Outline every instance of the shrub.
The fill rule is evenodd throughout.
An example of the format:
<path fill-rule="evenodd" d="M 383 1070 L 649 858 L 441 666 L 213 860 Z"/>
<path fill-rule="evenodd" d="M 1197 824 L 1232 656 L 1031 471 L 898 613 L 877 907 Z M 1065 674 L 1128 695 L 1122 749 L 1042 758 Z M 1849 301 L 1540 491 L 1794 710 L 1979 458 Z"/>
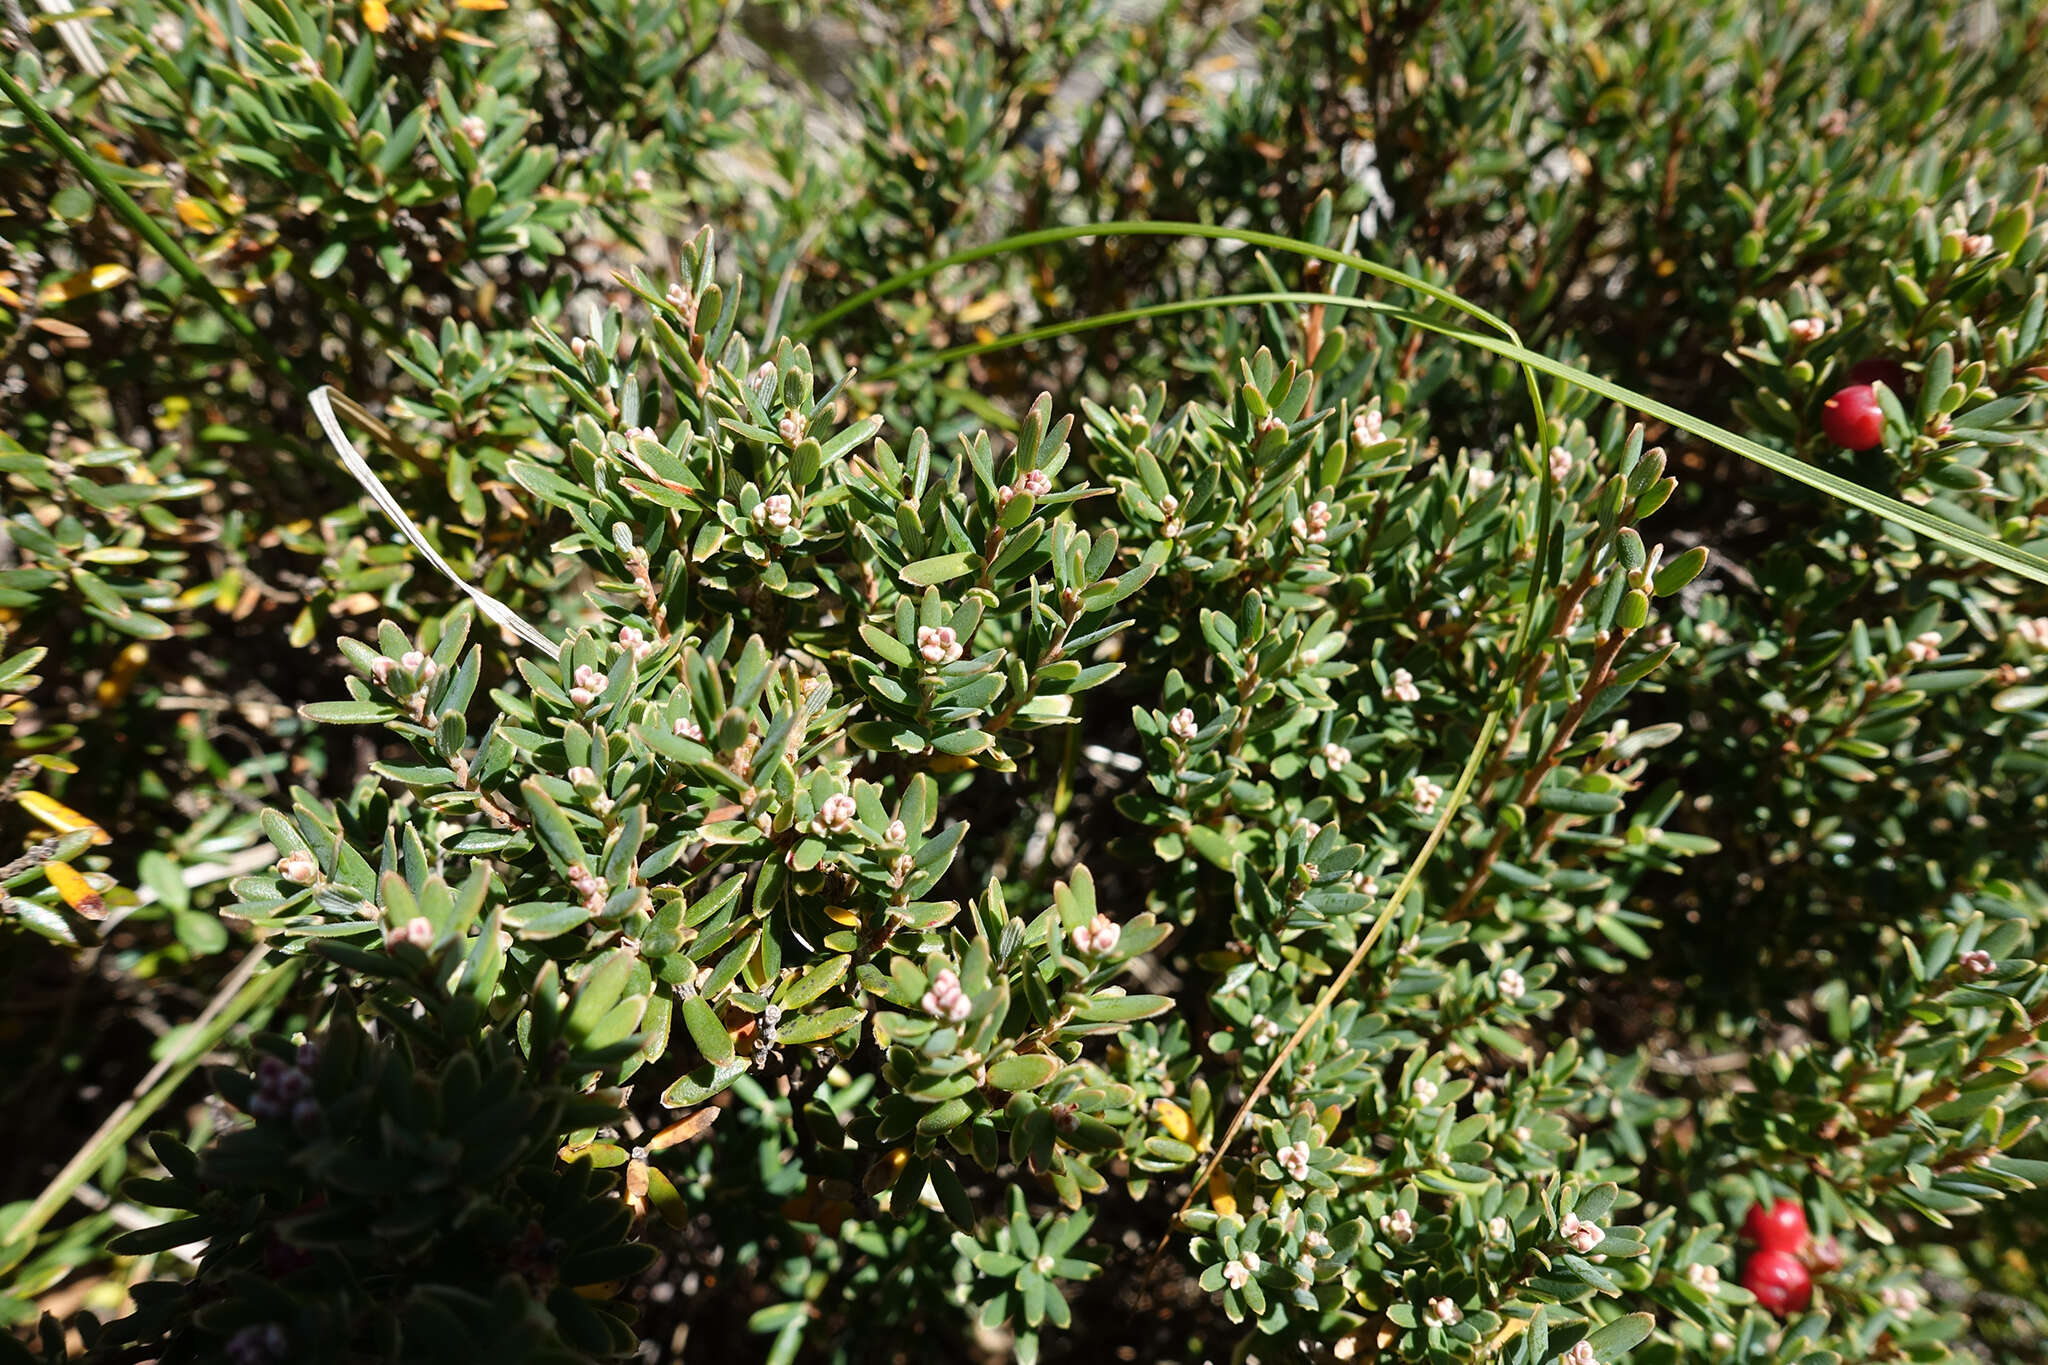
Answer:
<path fill-rule="evenodd" d="M 158 290 L 125 218 L 64 188 L 36 249 L 134 296 L 178 345 L 114 351 L 104 395 L 34 339 L 35 398 L 0 466 L 22 493 L 6 599 L 34 645 L 10 643 L 23 809 L 57 831 L 0 874 L 23 927 L 173 974 L 244 935 L 292 986 L 253 1013 L 255 1070 L 223 1072 L 187 1143 L 160 1133 L 109 1213 L 185 1212 L 116 1239 L 7 1218 L 19 1301 L 87 1264 L 134 1288 L 72 1323 L 89 1358 L 595 1359 L 721 1349 L 778 1361 L 960 1357 L 1827 1361 L 2037 1355 L 2043 973 L 2042 775 L 2048 275 L 2039 20 L 2014 5 L 2001 43 L 1944 5 L 1837 8 L 1366 8 L 1354 26 L 1284 3 L 1233 26 L 1053 0 L 981 10 L 751 7 L 729 34 L 712 6 L 558 5 L 544 19 L 420 5 L 191 10 L 180 49 L 73 86 L 141 150 L 179 147 L 241 249 L 197 254 L 258 333 L 240 358 L 197 292 Z M 192 654 L 200 698 L 292 670 L 209 652 L 228 629 L 315 649 L 323 666 L 272 690 L 305 705 L 238 770 L 198 743 L 154 779 L 92 761 L 113 733 L 55 724 L 125 631 Z M 341 411 L 447 578 L 321 475 L 258 483 L 251 456 L 315 367 L 385 412 Z M 194 560 L 189 512 L 235 479 L 265 496 L 230 542 L 321 582 L 262 578 L 260 614 Z M 123 435 L 115 388 L 241 433 Z M 650 195 L 730 226 L 650 250 Z M 167 170 L 119 176 L 159 220 L 196 231 Z M 132 692 L 166 676 L 142 661 L 95 703 L 162 746 Z M 782 202 L 704 185 L 752 142 Z M 111 848 L 93 814 L 136 782 L 150 806 Z M 762 44 L 800 97 L 743 109 Z M 1444 290 L 1500 312 L 1540 352 L 1532 368 Z M 55 167 L 49 138 L 8 125 L 13 164 Z M 1129 216 L 1189 220 L 1214 235 L 1083 227 Z M 205 1239 L 191 1273 L 151 1279 L 150 1256 Z M 1226 38 L 1249 56 L 1233 89 L 1203 76 Z M 1827 404 L 1865 385 L 1875 443 Z M 119 1133 L 82 1174 L 123 1174 Z M 186 884 L 201 849 L 235 863 Z"/>

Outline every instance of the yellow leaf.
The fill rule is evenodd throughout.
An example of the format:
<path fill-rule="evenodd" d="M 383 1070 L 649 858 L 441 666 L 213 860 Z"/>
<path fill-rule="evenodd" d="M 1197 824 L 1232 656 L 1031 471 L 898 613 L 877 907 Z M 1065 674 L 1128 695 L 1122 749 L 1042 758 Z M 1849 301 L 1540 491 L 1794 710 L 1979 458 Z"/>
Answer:
<path fill-rule="evenodd" d="M 858 913 L 853 909 L 842 906 L 827 906 L 824 912 L 829 919 L 836 923 L 849 927 L 858 927 L 860 922 Z"/>
<path fill-rule="evenodd" d="M 117 286 L 133 276 L 128 267 L 115 263 L 105 263 L 85 269 L 71 272 L 45 285 L 39 292 L 39 301 L 45 305 L 63 303 L 93 292 L 99 292 Z"/>
<path fill-rule="evenodd" d="M 387 31 L 390 23 L 390 13 L 385 0 L 363 0 L 360 9 L 361 18 L 365 26 L 373 33 L 380 35 Z"/>
<path fill-rule="evenodd" d="M 52 861 L 44 865 L 43 871 L 50 884 L 54 886 L 67 904 L 86 918 L 96 920 L 104 916 L 106 909 L 103 899 L 84 876 L 67 864 L 59 861 Z"/>
<path fill-rule="evenodd" d="M 134 641 L 123 649 L 109 668 L 95 690 L 95 701 L 102 707 L 110 707 L 116 704 L 126 695 L 138 673 L 149 657 L 148 645 Z"/>
<path fill-rule="evenodd" d="M 0 284 L 0 304 L 4 304 L 10 307 L 18 308 L 22 306 L 22 301 L 19 295 L 13 290 Z"/>
<path fill-rule="evenodd" d="M 1230 1187 L 1230 1183 L 1220 1167 L 1211 1171 L 1208 1183 L 1208 1190 L 1212 1206 L 1219 1215 L 1233 1215 L 1237 1213 L 1238 1206 Z"/>
<path fill-rule="evenodd" d="M 216 232 L 221 226 L 209 206 L 197 199 L 187 196 L 181 196 L 174 201 L 174 211 L 187 228 L 197 232 Z"/>
<path fill-rule="evenodd" d="M 59 833 L 68 833 L 84 830 L 92 831 L 94 845 L 104 845 L 111 842 L 110 837 L 92 820 L 40 792 L 27 791 L 18 794 L 16 800 L 33 818 Z"/>
<path fill-rule="evenodd" d="M 1197 1145 L 1197 1135 L 1192 1119 L 1181 1107 L 1169 1100 L 1161 1098 L 1154 1101 L 1152 1108 L 1153 1115 L 1172 1138 L 1183 1143 Z"/>
<path fill-rule="evenodd" d="M 995 315 L 1009 304 L 1009 300 L 1004 294 L 990 294 L 970 304 L 959 312 L 959 320 L 964 323 L 979 323 Z"/>
<path fill-rule="evenodd" d="M 508 8 L 507 0 L 457 0 L 457 7 L 462 9 L 476 11 L 499 11 Z"/>

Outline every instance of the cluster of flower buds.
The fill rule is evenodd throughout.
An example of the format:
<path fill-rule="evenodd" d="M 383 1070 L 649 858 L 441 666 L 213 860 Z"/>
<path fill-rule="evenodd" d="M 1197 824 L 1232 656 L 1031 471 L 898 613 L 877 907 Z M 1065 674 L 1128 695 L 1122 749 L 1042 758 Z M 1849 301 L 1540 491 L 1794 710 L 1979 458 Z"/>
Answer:
<path fill-rule="evenodd" d="M 1351 762 L 1352 752 L 1343 745 L 1332 741 L 1324 744 L 1321 749 L 1321 756 L 1328 767 L 1333 770 L 1342 769 Z"/>
<path fill-rule="evenodd" d="M 608 676 L 590 665 L 578 665 L 572 676 L 572 685 L 568 692 L 571 702 L 580 707 L 590 707 L 607 687 Z"/>
<path fill-rule="evenodd" d="M 784 414 L 778 421 L 777 430 L 781 438 L 786 444 L 794 445 L 806 436 L 808 429 L 808 421 L 801 413 L 790 412 Z"/>
<path fill-rule="evenodd" d="M 972 1011 L 972 1004 L 963 989 L 956 973 L 951 968 L 939 970 L 921 1001 L 925 1013 L 945 1022 L 958 1023 L 964 1021 Z"/>
<path fill-rule="evenodd" d="M 594 916 L 602 912 L 610 893 L 609 885 L 605 878 L 594 874 L 581 864 L 570 867 L 569 876 L 570 886 L 582 900 L 584 909 Z"/>
<path fill-rule="evenodd" d="M 1948 234 L 1951 240 L 1956 242 L 1964 258 L 1975 258 L 1989 253 L 1995 246 L 1994 239 L 1988 234 L 1970 233 L 1961 229 L 1954 229 Z"/>
<path fill-rule="evenodd" d="M 1551 478 L 1561 484 L 1567 481 L 1575 465 L 1574 457 L 1561 446 L 1555 446 L 1550 450 L 1547 460 L 1547 468 Z"/>
<path fill-rule="evenodd" d="M 1434 812 L 1443 795 L 1443 787 L 1425 776 L 1416 775 L 1410 778 L 1410 803 L 1419 814 L 1428 815 Z"/>
<path fill-rule="evenodd" d="M 1416 1233 L 1412 1215 L 1406 1208 L 1397 1207 L 1380 1216 L 1377 1223 L 1381 1233 L 1391 1241 L 1399 1244 L 1411 1241 Z"/>
<path fill-rule="evenodd" d="M 658 647 L 643 634 L 637 627 L 625 626 L 619 630 L 617 639 L 621 648 L 632 654 L 636 662 L 642 661 Z"/>
<path fill-rule="evenodd" d="M 246 1107 L 251 1116 L 261 1121 L 288 1121 L 303 1134 L 318 1124 L 321 1106 L 311 1093 L 313 1081 L 309 1070 L 318 1064 L 319 1052 L 316 1044 L 308 1042 L 300 1045 L 291 1064 L 269 1053 L 261 1058 L 256 1069 L 257 1089 Z"/>
<path fill-rule="evenodd" d="M 1909 660 L 1918 663 L 1931 662 L 1939 656 L 1943 642 L 1940 632 L 1931 630 L 1919 633 L 1905 644 L 1904 651 Z"/>
<path fill-rule="evenodd" d="M 1811 344 L 1825 334 L 1827 327 L 1825 320 L 1816 316 L 1808 316 L 1790 320 L 1787 325 L 1788 330 L 1795 339 L 1803 344 Z"/>
<path fill-rule="evenodd" d="M 1591 1220 L 1582 1220 L 1574 1213 L 1567 1212 L 1559 1223 L 1559 1234 L 1581 1254 L 1590 1253 L 1605 1237 L 1604 1230 Z"/>
<path fill-rule="evenodd" d="M 1397 668 L 1392 673 L 1383 694 L 1387 700 L 1406 704 L 1411 704 L 1419 700 L 1421 695 L 1411 673 L 1404 668 Z"/>
<path fill-rule="evenodd" d="M 1071 940 L 1077 952 L 1086 957 L 1101 957 L 1114 950 L 1120 938 L 1120 927 L 1106 915 L 1098 913 L 1089 923 L 1078 926 L 1071 932 Z"/>
<path fill-rule="evenodd" d="M 399 679 L 414 688 L 430 683 L 438 675 L 439 667 L 430 657 L 417 650 L 410 650 L 395 661 L 387 657 L 380 657 L 372 665 L 372 677 L 381 686 L 391 687 L 395 675 L 404 675 Z"/>
<path fill-rule="evenodd" d="M 670 285 L 665 293 L 665 301 L 677 311 L 686 331 L 694 331 L 697 324 L 699 301 L 692 291 L 679 281 Z"/>
<path fill-rule="evenodd" d="M 933 627 L 925 626 L 918 629 L 916 635 L 916 643 L 919 653 L 927 663 L 935 665 L 949 664 L 962 657 L 963 649 L 954 630 L 946 626 Z"/>
<path fill-rule="evenodd" d="M 1302 516 L 1292 519 L 1291 528 L 1295 536 L 1308 543 L 1317 544 L 1324 542 L 1332 519 L 1332 512 L 1327 502 L 1317 499 L 1306 507 Z"/>
<path fill-rule="evenodd" d="M 1284 1145 L 1275 1152 L 1275 1160 L 1292 1180 L 1299 1181 L 1304 1180 L 1310 1167 L 1311 1150 L 1306 1142 Z"/>
<path fill-rule="evenodd" d="M 1376 445 L 1386 440 L 1381 412 L 1374 404 L 1359 412 L 1353 419 L 1352 432 L 1354 442 L 1362 447 Z"/>
<path fill-rule="evenodd" d="M 756 525 L 778 534 L 789 529 L 794 522 L 794 507 L 791 497 L 786 494 L 774 494 L 765 498 L 753 510 L 752 517 Z"/>
<path fill-rule="evenodd" d="M 1192 742 L 1199 732 L 1199 725 L 1191 708 L 1182 707 L 1169 721 L 1168 729 L 1171 735 L 1184 744 Z"/>
<path fill-rule="evenodd" d="M 824 799 L 813 822 L 813 831 L 821 835 L 842 834 L 852 829 L 857 813 L 857 803 L 852 796 L 842 793 L 835 793 Z"/>
<path fill-rule="evenodd" d="M 1049 474 L 1041 469 L 1025 470 L 1012 484 L 997 489 L 996 500 L 999 508 L 1006 507 L 1017 496 L 1043 497 L 1052 491 L 1052 482 Z"/>

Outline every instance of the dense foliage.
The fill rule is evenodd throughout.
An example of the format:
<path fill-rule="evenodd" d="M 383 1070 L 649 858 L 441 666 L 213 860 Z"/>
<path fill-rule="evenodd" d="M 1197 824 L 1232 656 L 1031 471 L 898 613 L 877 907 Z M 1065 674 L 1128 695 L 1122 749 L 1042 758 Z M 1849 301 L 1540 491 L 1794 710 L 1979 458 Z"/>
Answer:
<path fill-rule="evenodd" d="M 169 0 L 10 27 L 0 128 L 0 717 L 8 755 L 4 926 L 14 1161 L 0 1208 L 10 1350 L 32 1360 L 945 1360 L 2041 1361 L 2048 797 L 2048 340 L 2048 14 L 2000 3 L 1167 4 L 639 0 Z M 1996 543 L 1919 534 L 1813 486 L 1833 474 Z M 388 507 L 348 475 L 314 414 L 324 382 Z"/>

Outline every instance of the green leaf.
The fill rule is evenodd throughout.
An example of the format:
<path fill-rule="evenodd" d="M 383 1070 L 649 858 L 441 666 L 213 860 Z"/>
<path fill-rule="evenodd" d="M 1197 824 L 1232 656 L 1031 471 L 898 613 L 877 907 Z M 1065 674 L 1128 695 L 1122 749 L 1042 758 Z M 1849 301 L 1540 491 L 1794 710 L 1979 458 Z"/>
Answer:
<path fill-rule="evenodd" d="M 1672 595 L 1692 582 L 1706 566 L 1709 551 L 1703 546 L 1695 546 L 1660 568 L 1652 580 L 1654 595 L 1660 597 Z"/>
<path fill-rule="evenodd" d="M 1153 1017 L 1167 1012 L 1175 1006 L 1171 997 L 1155 995 L 1105 995 L 1093 996 L 1074 1010 L 1074 1018 L 1090 1022 L 1127 1022 Z"/>
<path fill-rule="evenodd" d="M 1055 1057 L 1041 1053 L 1012 1055 L 990 1066 L 987 1073 L 987 1082 L 999 1089 L 1015 1092 L 1037 1089 L 1054 1079 L 1062 1069 L 1062 1063 Z"/>
<path fill-rule="evenodd" d="M 403 714 L 396 708 L 383 703 L 365 700 L 311 702 L 300 707 L 300 714 L 308 720 L 325 724 L 353 725 L 385 723 L 398 718 Z"/>
<path fill-rule="evenodd" d="M 586 856 L 572 822 L 550 795 L 535 780 L 529 779 L 520 789 L 533 819 L 534 831 L 540 843 L 558 870 L 565 872 L 577 867 L 587 867 Z"/>
<path fill-rule="evenodd" d="M 1633 1313 L 1620 1318 L 1598 1329 L 1586 1339 L 1596 1356 L 1603 1362 L 1611 1361 L 1645 1340 L 1654 1328 L 1655 1319 L 1650 1313 Z"/>
<path fill-rule="evenodd" d="M 733 1040 L 709 1005 L 701 996 L 691 996 L 682 1001 L 680 1011 L 686 1028 L 701 1054 L 715 1066 L 723 1066 L 735 1058 Z"/>
<path fill-rule="evenodd" d="M 907 565 L 901 570 L 899 576 L 906 582 L 916 586 L 930 586 L 959 577 L 971 571 L 976 561 L 974 556 L 964 553 L 949 553 L 920 560 Z"/>

